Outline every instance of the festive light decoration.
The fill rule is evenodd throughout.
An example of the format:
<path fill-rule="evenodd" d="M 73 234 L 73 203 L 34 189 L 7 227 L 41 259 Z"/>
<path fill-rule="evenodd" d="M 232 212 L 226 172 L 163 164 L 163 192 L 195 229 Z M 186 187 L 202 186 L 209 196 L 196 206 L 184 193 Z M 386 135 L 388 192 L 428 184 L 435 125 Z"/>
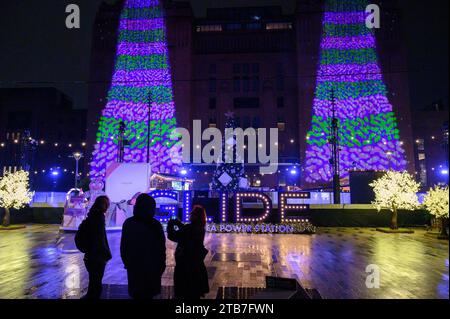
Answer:
<path fill-rule="evenodd" d="M 178 194 L 176 191 L 162 190 L 156 190 L 151 192 L 147 194 L 156 199 L 157 198 L 167 198 L 176 201 L 176 203 L 174 204 L 164 204 L 160 205 L 159 212 L 160 213 L 169 213 L 169 217 L 166 217 L 167 214 L 162 215 L 164 216 L 159 215 L 155 215 L 155 218 L 161 222 L 168 222 L 170 218 L 170 216 L 178 212 Z"/>
<path fill-rule="evenodd" d="M 216 233 L 240 233 L 265 234 L 269 233 L 288 234 L 314 234 L 316 231 L 316 227 L 307 219 L 302 219 L 301 221 L 295 222 L 276 224 L 259 223 L 253 224 L 248 224 L 238 223 L 234 224 L 230 223 L 212 224 L 207 225 L 206 228 L 207 232 Z"/>
<path fill-rule="evenodd" d="M 436 186 L 428 191 L 424 199 L 424 205 L 427 210 L 438 219 L 441 221 L 440 226 L 440 234 L 438 238 L 447 238 L 448 240 L 448 235 L 447 231 L 449 215 L 449 186 L 443 187 Z"/>
<path fill-rule="evenodd" d="M 126 0 L 121 15 L 120 21 L 116 62 L 107 104 L 100 118 L 96 144 L 94 149 L 90 175 L 96 178 L 104 178 L 106 167 L 117 159 L 119 148 L 119 129 L 122 122 L 125 128 L 124 139 L 130 143 L 125 147 L 123 162 L 128 163 L 145 162 L 149 160 L 153 172 L 171 174 L 176 173 L 181 162 L 180 152 L 181 146 L 169 138 L 176 127 L 175 109 L 170 70 L 164 18 L 164 12 L 159 0 Z M 150 141 L 150 159 L 147 159 L 148 137 Z"/>
<path fill-rule="evenodd" d="M 269 196 L 262 193 L 252 192 L 237 192 L 236 195 L 235 209 L 236 215 L 236 222 L 261 222 L 265 220 L 269 215 L 272 209 L 272 202 Z M 257 199 L 263 202 L 264 209 L 264 214 L 258 217 L 253 217 L 247 218 L 241 217 L 242 201 L 243 198 L 248 198 Z"/>
<path fill-rule="evenodd" d="M 430 189 L 427 193 L 424 199 L 424 205 L 427 210 L 433 215 L 437 218 L 449 218 L 449 188 L 447 185 L 445 188 L 436 186 Z"/>
<path fill-rule="evenodd" d="M 160 215 L 162 213 L 168 213 L 169 217 L 163 217 L 163 216 L 167 216 L 167 214 L 162 214 L 164 215 L 155 217 L 161 222 L 167 222 L 170 220 L 170 216 L 175 215 L 178 208 L 176 205 L 160 205 L 159 211 Z"/>
<path fill-rule="evenodd" d="M 177 201 L 177 204 L 168 204 L 160 205 L 159 213 L 165 213 L 163 212 L 169 213 L 169 217 L 166 217 L 167 214 L 164 214 L 164 216 L 156 216 L 155 218 L 162 222 L 168 222 L 170 218 L 170 215 L 176 214 L 178 212 L 178 191 L 160 190 L 154 190 L 148 194 L 154 198 L 168 198 Z M 183 191 L 182 193 L 183 203 L 182 201 L 183 213 L 183 218 L 182 218 L 184 222 L 190 222 L 190 214 L 192 207 L 192 196 L 191 191 Z M 207 216 L 207 222 L 212 222 L 212 218 Z"/>
<path fill-rule="evenodd" d="M 420 184 L 416 182 L 412 176 L 406 172 L 387 171 L 385 175 L 376 180 L 369 185 L 373 188 L 375 195 L 375 199 L 373 203 L 379 212 L 384 208 L 392 211 L 391 229 L 398 229 L 397 220 L 397 209 L 413 210 L 416 209 L 419 205 L 417 194 L 420 188 Z"/>
<path fill-rule="evenodd" d="M 226 192 L 224 192 L 220 194 L 220 198 L 221 214 L 221 218 L 222 222 L 226 222 L 227 217 L 228 205 L 228 193 Z"/>
<path fill-rule="evenodd" d="M 365 26 L 365 8 L 369 3 L 365 0 L 352 0 L 348 1 L 326 0 L 323 21 L 323 33 L 321 43 L 321 52 L 313 110 L 312 126 L 307 135 L 307 145 L 305 164 L 305 180 L 310 183 L 327 183 L 332 180 L 331 157 L 331 122 L 333 101 L 336 116 L 339 120 L 339 133 L 341 177 L 348 178 L 349 170 L 390 170 L 403 171 L 406 167 L 405 153 L 402 145 L 395 115 L 387 97 L 387 91 L 378 62 L 374 31 Z"/>
<path fill-rule="evenodd" d="M 292 205 L 287 203 L 287 199 L 306 199 L 310 198 L 310 192 L 279 192 L 279 200 L 278 202 L 281 220 L 281 222 L 285 222 L 289 221 L 296 222 L 300 222 L 304 219 L 300 218 L 294 218 L 286 216 L 286 211 L 291 210 L 299 211 L 303 211 L 309 209 L 309 205 L 304 204 Z"/>
<path fill-rule="evenodd" d="M 20 170 L 13 173 L 5 172 L 4 176 L 0 180 L 0 207 L 3 207 L 5 209 L 5 213 L 2 225 L 6 227 L 10 225 L 10 208 L 19 209 L 24 207 L 30 203 L 35 193 L 29 190 L 29 173 L 22 170 Z"/>
<path fill-rule="evenodd" d="M 184 191 L 183 194 L 183 218 L 184 222 L 188 222 L 190 219 L 190 215 L 192 199 L 192 196 L 190 191 Z"/>
<path fill-rule="evenodd" d="M 228 137 L 223 133 L 221 157 L 219 158 L 217 166 L 213 174 L 211 184 L 211 188 L 216 191 L 223 192 L 234 192 L 241 189 L 241 183 L 245 180 L 244 171 L 243 159 L 239 158 L 236 152 L 237 143 L 235 137 Z M 237 126 L 236 120 L 233 112 L 225 112 L 226 119 L 225 128 L 232 129 L 236 128 Z M 236 157 L 232 163 L 227 163 L 225 158 L 227 150 L 231 154 L 236 154 Z"/>

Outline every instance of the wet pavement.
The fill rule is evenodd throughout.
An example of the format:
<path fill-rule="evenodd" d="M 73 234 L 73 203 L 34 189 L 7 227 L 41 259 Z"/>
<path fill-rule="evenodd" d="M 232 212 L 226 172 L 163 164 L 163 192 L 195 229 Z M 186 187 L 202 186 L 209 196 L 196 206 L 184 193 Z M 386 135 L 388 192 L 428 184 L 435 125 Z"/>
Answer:
<path fill-rule="evenodd" d="M 208 234 L 204 243 L 210 251 L 206 259 L 211 290 L 207 297 L 215 299 L 219 287 L 264 287 L 266 275 L 296 278 L 305 288 L 316 288 L 324 298 L 449 298 L 448 263 L 449 249 L 448 242 L 425 236 L 425 231 L 418 230 L 413 234 L 384 234 L 369 228 L 321 228 L 316 235 L 266 235 L 232 234 Z M 0 298 L 78 298 L 84 294 L 87 286 L 87 275 L 83 262 L 83 255 L 76 250 L 73 241 L 73 234 L 60 233 L 57 225 L 30 225 L 25 229 L 0 232 Z M 126 274 L 119 254 L 120 232 L 107 234 L 114 258 L 108 263 L 104 279 L 106 298 L 126 298 Z M 163 276 L 163 292 L 160 298 L 170 298 L 172 294 L 174 260 L 173 255 L 175 245 L 167 240 L 167 269 Z M 380 272 L 380 288 L 366 288 L 367 265 L 378 265 Z"/>

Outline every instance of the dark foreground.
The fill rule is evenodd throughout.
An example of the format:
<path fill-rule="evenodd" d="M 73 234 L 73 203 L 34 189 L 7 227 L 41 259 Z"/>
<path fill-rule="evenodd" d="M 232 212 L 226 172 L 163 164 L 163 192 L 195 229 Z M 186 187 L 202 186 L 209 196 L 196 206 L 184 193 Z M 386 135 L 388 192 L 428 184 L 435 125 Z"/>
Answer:
<path fill-rule="evenodd" d="M 448 263 L 449 250 L 448 241 L 442 241 L 425 236 L 424 231 L 419 230 L 414 234 L 383 234 L 368 228 L 321 228 L 316 235 L 255 235 L 233 234 L 207 234 L 206 246 L 210 251 L 206 259 L 211 290 L 207 298 L 215 298 L 220 287 L 264 287 L 266 275 L 296 278 L 304 287 L 317 289 L 324 298 L 449 298 Z M 21 230 L 0 232 L 0 298 L 78 298 L 84 294 L 87 283 L 87 275 L 82 262 L 83 256 L 73 246 L 73 234 L 60 234 L 56 225 L 33 225 Z M 104 298 L 126 298 L 126 274 L 119 255 L 120 232 L 108 234 L 113 257 L 112 261 L 108 264 L 104 280 L 105 287 Z M 168 241 L 167 269 L 163 277 L 163 292 L 160 298 L 170 298 L 172 294 L 173 257 L 174 245 Z M 379 266 L 381 285 L 379 289 L 367 289 L 366 284 L 366 267 L 371 264 Z M 244 294 L 248 291 L 230 290 L 233 294 L 240 293 Z M 246 295 L 233 295 L 242 298 Z"/>

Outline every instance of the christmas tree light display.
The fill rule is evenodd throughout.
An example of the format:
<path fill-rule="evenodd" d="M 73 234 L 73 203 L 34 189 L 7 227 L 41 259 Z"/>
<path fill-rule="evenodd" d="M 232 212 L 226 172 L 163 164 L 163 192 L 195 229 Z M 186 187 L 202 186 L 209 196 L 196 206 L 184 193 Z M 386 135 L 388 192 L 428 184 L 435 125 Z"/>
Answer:
<path fill-rule="evenodd" d="M 305 172 L 306 181 L 310 183 L 328 182 L 332 180 L 332 170 L 330 162 L 332 146 L 329 141 L 331 137 L 331 123 L 333 108 L 339 121 L 340 171 L 341 177 L 347 178 L 349 170 L 406 170 L 406 162 L 395 115 L 387 97 L 387 91 L 378 62 L 374 31 L 366 26 L 365 22 L 367 15 L 365 11 L 368 1 L 364 0 L 352 0 L 346 1 L 326 0 L 323 21 L 323 33 L 321 41 L 321 53 L 317 79 L 311 128 L 307 135 L 307 144 Z"/>
<path fill-rule="evenodd" d="M 124 126 L 124 138 L 128 143 L 124 150 L 123 163 L 147 162 L 147 145 L 150 138 L 150 149 L 149 160 L 153 172 L 162 173 L 173 173 L 177 171 L 180 160 L 180 148 L 177 142 L 169 139 L 176 126 L 175 109 L 169 63 L 169 59 L 164 18 L 164 12 L 159 0 L 126 0 L 122 11 L 120 20 L 116 61 L 112 82 L 108 95 L 108 101 L 100 119 L 96 144 L 91 165 L 91 176 L 95 178 L 104 178 L 107 165 L 117 160 L 119 149 L 119 129 L 122 122 Z M 148 131 L 150 117 L 150 135 Z"/>
<path fill-rule="evenodd" d="M 227 138 L 225 133 L 223 136 L 221 157 L 213 174 L 213 177 L 211 183 L 211 188 L 216 191 L 225 192 L 231 192 L 240 190 L 242 182 L 245 179 L 244 174 L 244 166 L 241 158 L 237 157 L 233 163 L 227 163 L 225 158 L 227 150 L 232 154 L 236 154 L 236 140 L 234 136 Z M 225 115 L 226 118 L 225 129 L 235 129 L 237 126 L 236 120 L 233 112 L 227 112 Z"/>

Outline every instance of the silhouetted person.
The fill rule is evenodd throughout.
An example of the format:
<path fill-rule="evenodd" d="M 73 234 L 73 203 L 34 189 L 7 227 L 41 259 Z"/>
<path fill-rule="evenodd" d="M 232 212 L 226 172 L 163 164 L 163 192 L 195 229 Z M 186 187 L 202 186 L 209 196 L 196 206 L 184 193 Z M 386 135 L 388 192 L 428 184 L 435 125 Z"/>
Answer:
<path fill-rule="evenodd" d="M 174 282 L 175 298 L 180 299 L 199 299 L 209 292 L 208 276 L 204 261 L 208 251 L 204 246 L 205 229 L 206 221 L 206 213 L 204 208 L 200 206 L 195 206 L 190 215 L 190 224 L 184 224 L 177 219 L 169 221 L 167 230 L 169 239 L 178 243 L 175 253 L 175 258 L 176 264 L 174 274 Z"/>
<path fill-rule="evenodd" d="M 126 220 L 123 225 L 120 251 L 122 259 L 128 274 L 128 287 L 129 295 L 135 299 L 149 299 L 159 294 L 161 290 L 161 278 L 166 266 L 165 239 L 164 231 L 160 222 L 153 218 L 155 214 L 156 206 L 155 200 L 150 196 L 146 194 L 142 194 L 137 197 L 133 213 L 134 216 Z"/>
<path fill-rule="evenodd" d="M 102 292 L 102 281 L 106 265 L 111 258 L 111 254 L 107 238 L 105 227 L 105 216 L 110 204 L 108 197 L 104 196 L 98 196 L 93 205 L 89 211 L 87 217 L 83 222 L 85 226 L 83 230 L 86 242 L 84 261 L 87 270 L 89 274 L 89 281 L 88 292 L 82 299 L 99 299 Z"/>

